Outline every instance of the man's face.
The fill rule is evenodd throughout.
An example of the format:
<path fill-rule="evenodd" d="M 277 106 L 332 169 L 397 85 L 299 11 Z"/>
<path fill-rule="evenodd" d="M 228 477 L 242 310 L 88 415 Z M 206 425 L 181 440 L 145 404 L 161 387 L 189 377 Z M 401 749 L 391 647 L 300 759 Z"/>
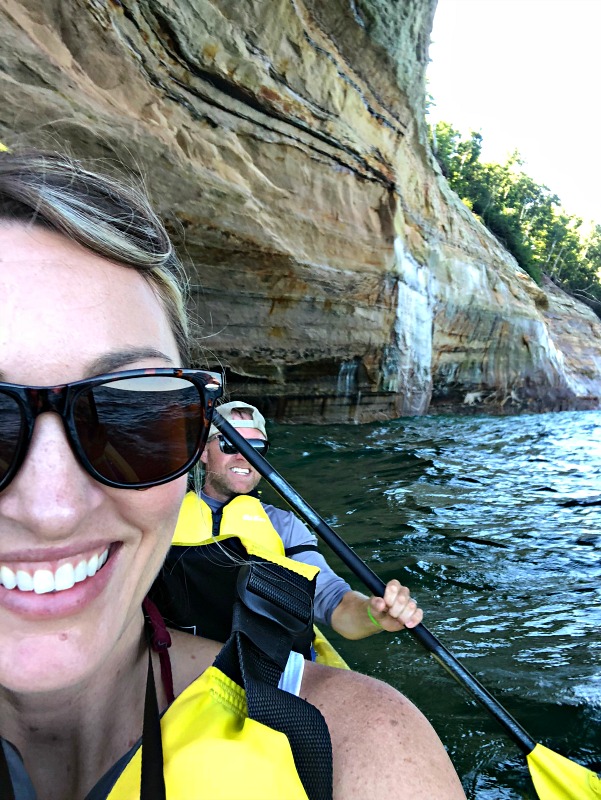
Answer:
<path fill-rule="evenodd" d="M 249 494 L 259 483 L 261 476 L 240 453 L 228 455 L 221 452 L 219 444 L 219 439 L 216 435 L 209 441 L 202 454 L 201 459 L 205 467 L 205 478 L 203 490 L 207 495 L 217 500 L 225 502 L 240 494 Z M 242 427 L 236 431 L 246 439 L 266 439 L 259 429 Z"/>

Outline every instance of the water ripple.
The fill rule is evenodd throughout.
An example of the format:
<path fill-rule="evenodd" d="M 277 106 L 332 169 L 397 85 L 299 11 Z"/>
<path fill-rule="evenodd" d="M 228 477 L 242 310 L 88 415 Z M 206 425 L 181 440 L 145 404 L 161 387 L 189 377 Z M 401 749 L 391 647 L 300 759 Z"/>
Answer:
<path fill-rule="evenodd" d="M 600 411 L 501 418 L 424 417 L 365 426 L 279 426 L 273 431 L 274 464 L 309 501 L 385 580 L 396 576 L 410 586 L 426 612 L 425 622 L 518 719 L 536 740 L 587 764 L 601 761 L 601 415 Z M 515 800 L 535 797 L 520 756 L 495 723 L 468 699 L 407 635 L 389 638 L 377 637 L 357 643 L 334 640 L 352 664 L 397 686 L 419 704 L 446 742 L 471 800 Z M 328 555 L 333 566 L 359 588 L 344 566 Z"/>

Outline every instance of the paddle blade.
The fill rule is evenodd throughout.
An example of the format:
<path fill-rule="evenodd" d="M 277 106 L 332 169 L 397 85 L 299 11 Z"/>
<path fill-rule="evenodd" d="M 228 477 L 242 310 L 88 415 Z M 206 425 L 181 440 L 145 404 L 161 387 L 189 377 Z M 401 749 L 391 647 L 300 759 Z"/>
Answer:
<path fill-rule="evenodd" d="M 541 745 L 537 744 L 527 757 L 528 765 L 535 788 L 540 800 L 601 800 L 601 780 L 597 774 Z"/>

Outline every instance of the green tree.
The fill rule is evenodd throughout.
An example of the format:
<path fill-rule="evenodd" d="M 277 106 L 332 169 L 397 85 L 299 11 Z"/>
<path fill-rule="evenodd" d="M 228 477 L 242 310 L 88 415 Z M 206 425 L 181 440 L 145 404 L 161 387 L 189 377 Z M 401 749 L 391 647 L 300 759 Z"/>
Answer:
<path fill-rule="evenodd" d="M 482 135 L 472 131 L 466 139 L 450 123 L 440 122 L 430 128 L 430 139 L 433 152 L 451 187 L 491 232 L 514 256 L 522 268 L 539 284 L 545 274 L 569 291 L 585 300 L 599 312 L 601 311 L 601 225 L 597 225 L 587 239 L 583 240 L 581 232 L 582 220 L 563 211 L 559 199 L 547 186 L 538 184 L 522 170 L 523 161 L 517 151 L 512 153 L 505 164 L 482 163 Z"/>

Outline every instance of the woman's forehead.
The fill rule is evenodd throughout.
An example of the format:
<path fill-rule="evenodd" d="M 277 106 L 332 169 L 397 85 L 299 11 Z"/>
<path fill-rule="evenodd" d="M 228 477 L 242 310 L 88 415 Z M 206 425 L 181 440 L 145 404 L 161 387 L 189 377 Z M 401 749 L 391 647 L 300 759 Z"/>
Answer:
<path fill-rule="evenodd" d="M 64 382 L 82 377 L 88 363 L 102 357 L 104 353 L 125 348 L 155 348 L 177 361 L 177 349 L 167 316 L 151 285 L 136 271 L 103 258 L 60 235 L 40 227 L 0 226 L 0 369 L 6 376 L 18 373 L 19 377 L 5 378 L 16 382 L 39 383 Z"/>

